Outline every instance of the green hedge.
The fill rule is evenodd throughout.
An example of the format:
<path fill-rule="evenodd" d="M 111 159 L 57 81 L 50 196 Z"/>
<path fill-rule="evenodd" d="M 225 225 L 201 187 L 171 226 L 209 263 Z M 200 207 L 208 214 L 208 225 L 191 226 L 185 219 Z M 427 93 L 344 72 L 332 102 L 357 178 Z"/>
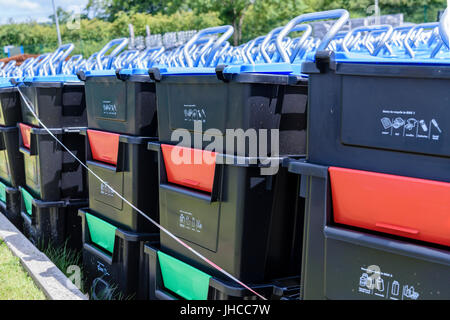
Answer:
<path fill-rule="evenodd" d="M 79 29 L 68 28 L 67 23 L 60 26 L 63 43 L 75 43 L 74 55 L 80 53 L 86 57 L 100 50 L 106 43 L 115 38 L 128 36 L 128 24 L 133 23 L 136 36 L 145 35 L 145 26 L 149 24 L 152 34 L 160 34 L 168 32 L 188 30 L 198 30 L 205 28 L 223 24 L 216 13 L 212 12 L 203 14 L 195 14 L 192 12 L 178 12 L 169 16 L 161 14 L 152 15 L 140 13 L 134 14 L 127 14 L 123 13 L 118 14 L 114 22 L 109 22 L 97 19 L 90 20 L 86 19 L 81 20 Z M 55 26 L 49 24 L 27 23 L 0 25 L 0 43 L 3 45 L 23 45 L 25 53 L 39 54 L 55 50 L 57 47 L 57 39 Z"/>

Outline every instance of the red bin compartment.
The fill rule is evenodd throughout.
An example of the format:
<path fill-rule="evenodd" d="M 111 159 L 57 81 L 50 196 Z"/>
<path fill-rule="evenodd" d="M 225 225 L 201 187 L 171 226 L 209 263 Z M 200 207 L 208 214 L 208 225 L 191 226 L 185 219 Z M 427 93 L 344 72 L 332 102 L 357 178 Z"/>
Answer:
<path fill-rule="evenodd" d="M 331 185 L 334 221 L 337 223 L 391 234 L 444 245 L 450 247 L 450 183 L 355 170 L 333 167 L 329 168 Z"/>
<path fill-rule="evenodd" d="M 105 132 L 94 130 L 87 130 L 87 133 L 89 141 L 92 157 L 94 160 L 107 163 L 116 166 L 118 157 L 119 145 L 119 141 L 120 135 L 115 133 Z"/>
<path fill-rule="evenodd" d="M 19 125 L 22 138 L 23 144 L 25 148 L 30 149 L 31 131 L 32 127 L 28 125 L 21 123 Z"/>
<path fill-rule="evenodd" d="M 170 183 L 176 184 L 195 189 L 210 193 L 212 193 L 214 179 L 217 154 L 214 152 L 177 146 L 167 145 L 162 144 L 161 147 L 167 175 L 167 178 Z M 181 158 L 190 159 L 187 161 L 183 162 Z M 171 157 L 173 152 L 176 157 Z M 212 161 L 204 161 L 204 159 L 208 159 Z M 200 163 L 195 163 L 195 159 Z"/>

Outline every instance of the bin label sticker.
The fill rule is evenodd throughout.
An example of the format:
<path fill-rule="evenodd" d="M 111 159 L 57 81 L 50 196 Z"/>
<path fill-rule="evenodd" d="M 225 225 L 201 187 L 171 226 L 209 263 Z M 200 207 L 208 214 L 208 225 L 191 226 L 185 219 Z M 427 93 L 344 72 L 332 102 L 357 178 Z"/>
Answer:
<path fill-rule="evenodd" d="M 196 121 L 200 121 L 204 123 L 206 122 L 206 111 L 205 109 L 194 104 L 195 105 L 184 105 L 184 120 L 190 122 Z"/>
<path fill-rule="evenodd" d="M 112 191 L 110 187 L 106 184 L 105 183 L 101 183 L 100 186 L 100 194 L 103 195 L 110 197 L 114 197 L 115 195 Z"/>
<path fill-rule="evenodd" d="M 371 295 L 384 299 L 395 300 L 415 300 L 419 299 L 420 295 L 416 290 L 413 285 L 401 283 L 391 274 L 383 272 L 381 272 L 380 266 L 374 265 L 366 267 L 361 267 L 361 275 L 358 281 L 358 292 L 362 294 Z"/>
<path fill-rule="evenodd" d="M 116 118 L 117 116 L 117 108 L 115 104 L 110 101 L 102 101 L 102 112 L 103 116 L 104 116 L 112 118 Z"/>
<path fill-rule="evenodd" d="M 439 141 L 443 131 L 437 120 L 435 118 L 429 119 L 424 119 L 416 116 L 416 112 L 412 111 L 382 110 L 383 116 L 380 120 L 381 124 L 381 134 L 384 136 L 403 137 L 408 138 L 435 141 Z"/>
<path fill-rule="evenodd" d="M 181 228 L 193 231 L 199 233 L 202 231 L 203 226 L 201 220 L 193 216 L 194 215 L 190 212 L 180 210 L 179 224 L 180 228 Z"/>

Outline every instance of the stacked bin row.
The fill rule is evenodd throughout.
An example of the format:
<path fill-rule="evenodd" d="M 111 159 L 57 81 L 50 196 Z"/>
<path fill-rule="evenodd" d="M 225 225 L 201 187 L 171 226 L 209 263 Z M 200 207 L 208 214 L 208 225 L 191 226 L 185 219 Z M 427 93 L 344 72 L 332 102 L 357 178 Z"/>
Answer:
<path fill-rule="evenodd" d="M 19 131 L 16 124 L 21 121 L 20 98 L 16 87 L 9 82 L 0 83 L 0 130 L 1 134 L 0 147 L 0 206 L 2 211 L 13 224 L 20 229 L 22 228 L 20 214 L 21 205 L 20 187 L 24 182 L 24 172 L 23 157 L 19 150 Z"/>
<path fill-rule="evenodd" d="M 158 164 L 156 154 L 147 150 L 147 144 L 152 141 L 157 141 L 157 126 L 155 84 L 148 75 L 137 72 L 124 72 L 112 70 L 94 70 L 77 74 L 85 83 L 88 123 L 88 129 L 82 132 L 86 142 L 86 163 L 90 171 L 88 180 L 89 190 L 89 208 L 80 210 L 79 214 L 83 220 L 83 258 L 86 277 L 94 297 L 105 299 L 113 298 L 118 291 L 125 296 L 146 299 L 148 295 L 146 276 L 148 270 L 143 270 L 144 261 L 144 242 L 159 242 L 159 229 L 133 208 L 129 204 L 144 212 L 154 221 L 158 221 Z M 124 201 L 122 197 L 131 203 Z M 115 194 L 113 190 L 121 195 Z"/>
<path fill-rule="evenodd" d="M 268 299 L 450 299 L 448 271 L 450 264 L 448 210 L 447 135 L 445 122 L 448 46 L 444 24 L 363 27 L 340 33 L 349 16 L 345 9 L 301 15 L 275 30 L 240 47 L 230 47 L 227 42 L 234 28 L 227 26 L 201 30 L 183 46 L 165 52 L 163 47 L 141 52 L 124 49 L 127 39 L 116 39 L 69 74 L 28 76 L 0 85 L 1 114 L 0 169 L 0 207 L 34 240 L 62 244 L 68 237 L 83 254 L 83 264 L 92 299 L 116 299 L 118 294 L 139 299 L 256 300 L 259 296 L 227 277 L 217 266 Z M 327 19 L 336 20 L 323 39 L 314 39 L 308 22 Z M 267 140 L 241 144 L 235 132 L 250 133 L 268 133 Z M 64 47 L 48 61 L 63 58 Z M 289 33 L 303 32 L 299 39 L 288 38 Z M 84 160 L 88 171 L 72 157 Z M 210 150 L 211 141 L 224 143 Z"/>
<path fill-rule="evenodd" d="M 21 193 L 21 217 L 23 221 L 23 231 L 36 245 L 45 246 L 50 243 L 56 246 L 61 246 L 67 244 L 70 248 L 79 249 L 81 242 L 81 224 L 77 214 L 78 208 L 85 206 L 87 202 L 87 186 L 84 167 L 70 154 L 84 160 L 85 149 L 84 140 L 79 136 L 80 129 L 86 126 L 86 108 L 84 94 L 84 85 L 75 76 L 65 75 L 51 75 L 45 76 L 24 77 L 17 82 L 17 89 L 20 93 L 22 121 L 17 125 L 19 132 L 19 150 L 23 157 L 25 177 L 20 189 Z M 68 150 L 58 143 L 57 138 Z"/>
<path fill-rule="evenodd" d="M 405 44 L 409 43 L 409 36 L 430 27 L 431 37 L 422 54 L 418 44 L 408 58 L 401 51 L 395 56 L 384 57 L 346 52 L 321 51 L 303 65 L 303 71 L 309 75 L 308 149 L 306 160 L 286 162 L 289 171 L 298 174 L 304 182 L 299 195 L 306 200 L 304 246 L 302 272 L 302 299 L 371 299 L 392 300 L 449 299 L 450 236 L 449 213 L 450 205 L 449 198 L 450 178 L 446 169 L 449 153 L 447 147 L 447 112 L 448 58 L 433 56 L 443 45 L 445 38 L 432 40 L 439 24 L 408 26 Z M 441 34 L 449 34 L 446 30 L 441 30 Z"/>

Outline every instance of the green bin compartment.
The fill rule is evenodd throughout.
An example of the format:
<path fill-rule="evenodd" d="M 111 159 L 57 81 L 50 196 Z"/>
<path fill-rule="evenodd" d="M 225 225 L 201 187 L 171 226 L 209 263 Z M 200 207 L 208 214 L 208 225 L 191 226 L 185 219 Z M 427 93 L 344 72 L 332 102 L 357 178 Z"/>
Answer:
<path fill-rule="evenodd" d="M 98 300 L 109 300 L 118 298 L 120 294 L 123 298 L 133 298 L 141 300 L 147 299 L 148 291 L 147 269 L 144 262 L 144 244 L 147 240 L 153 243 L 159 241 L 159 234 L 139 233 L 127 231 L 115 226 L 112 221 L 97 217 L 90 209 L 80 209 L 78 213 L 82 220 L 83 263 L 86 281 L 90 288 L 89 292 L 91 299 Z"/>
<path fill-rule="evenodd" d="M 248 290 L 236 283 L 221 280 L 205 273 L 159 250 L 159 247 L 153 243 L 145 243 L 146 264 L 149 284 L 148 285 L 149 292 L 148 295 L 151 300 L 175 300 L 179 299 L 194 300 L 256 300 L 259 298 Z M 295 300 L 299 298 L 300 294 L 300 278 L 297 276 L 273 280 L 263 284 L 247 284 L 254 290 L 268 299 L 273 300 Z"/>
<path fill-rule="evenodd" d="M 23 232 L 30 240 L 34 244 L 40 246 L 46 246 L 51 243 L 54 246 L 61 246 L 67 244 L 68 247 L 74 249 L 81 249 L 81 221 L 77 214 L 78 209 L 87 205 L 88 201 L 84 199 L 76 200 L 44 201 L 35 198 L 23 187 L 19 188 L 21 195 L 21 217 L 23 220 Z"/>
<path fill-rule="evenodd" d="M 0 197 L 1 195 L 0 204 L 0 211 L 20 230 L 22 230 L 22 225 L 21 210 L 21 193 L 19 189 L 11 187 L 1 182 L 0 183 Z"/>
<path fill-rule="evenodd" d="M 114 226 L 86 212 L 86 218 L 89 230 L 90 237 L 93 242 L 107 251 L 112 254 L 114 250 L 115 235 L 117 227 Z"/>
<path fill-rule="evenodd" d="M 211 276 L 176 259 L 158 250 L 158 255 L 164 286 L 168 289 L 176 293 L 187 300 L 206 300 L 208 296 L 209 283 Z"/>
<path fill-rule="evenodd" d="M 0 201 L 4 203 L 6 203 L 6 187 L 7 189 L 6 185 L 0 182 Z"/>

